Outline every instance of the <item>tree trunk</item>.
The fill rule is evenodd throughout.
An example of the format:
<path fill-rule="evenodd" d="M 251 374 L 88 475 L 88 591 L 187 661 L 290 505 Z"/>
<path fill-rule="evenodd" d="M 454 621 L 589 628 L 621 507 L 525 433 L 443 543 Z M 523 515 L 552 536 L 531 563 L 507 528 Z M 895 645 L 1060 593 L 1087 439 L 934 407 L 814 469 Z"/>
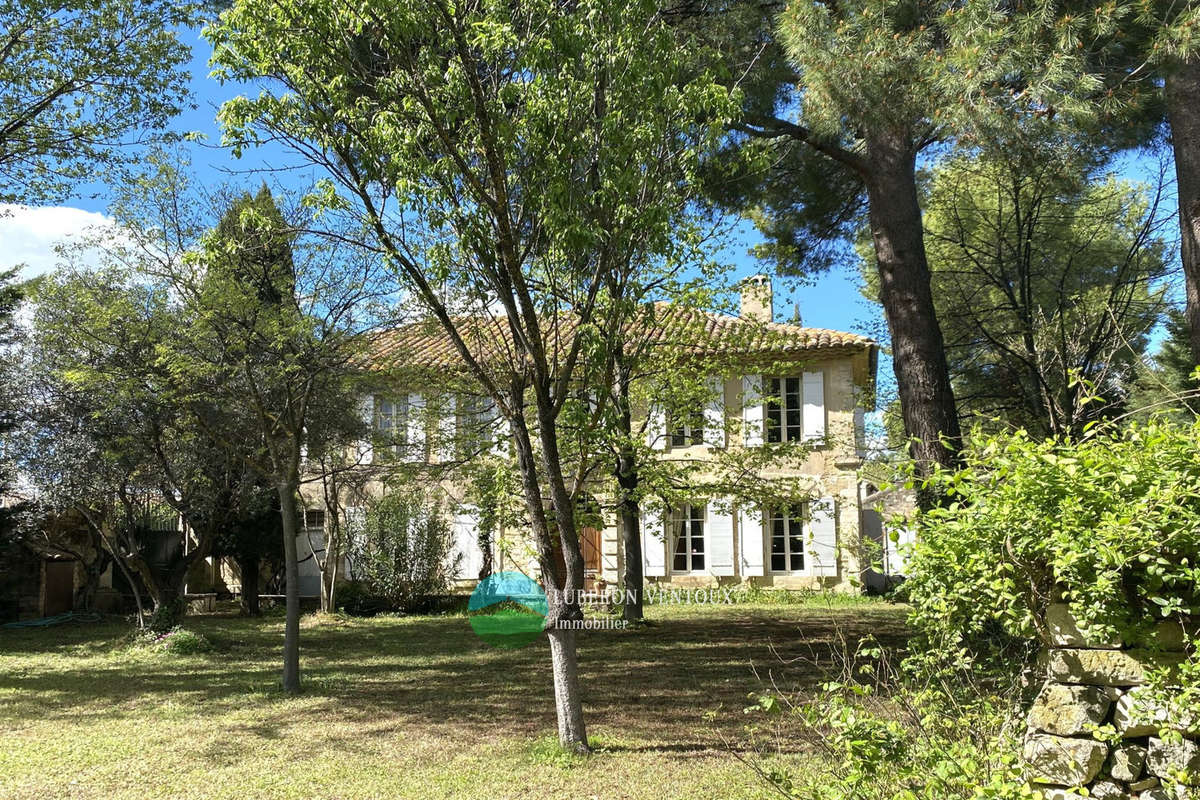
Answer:
<path fill-rule="evenodd" d="M 149 626 L 155 632 L 166 632 L 180 624 L 186 614 L 185 583 L 185 574 L 181 575 L 177 570 L 172 570 L 162 580 L 161 584 L 155 588 L 154 598 L 155 604 Z"/>
<path fill-rule="evenodd" d="M 241 577 L 241 608 L 243 615 L 250 617 L 258 617 L 261 613 L 259 593 L 260 563 L 258 557 L 245 557 L 238 560 L 238 566 Z"/>
<path fill-rule="evenodd" d="M 623 620 L 636 624 L 643 620 L 644 609 L 643 598 L 644 581 L 640 532 L 640 509 L 636 494 L 640 480 L 636 450 L 631 446 L 632 434 L 631 372 L 624 358 L 618 358 L 616 366 L 615 391 L 614 399 L 619 415 L 620 434 L 628 441 L 622 447 L 615 464 L 614 477 L 619 487 L 620 497 L 618 512 L 620 516 L 624 551 L 624 572 L 623 579 L 625 594 L 622 610 Z"/>
<path fill-rule="evenodd" d="M 575 630 L 558 628 L 548 631 L 552 663 L 559 740 L 562 747 L 576 753 L 585 753 L 589 751 L 582 710 L 577 658 Z"/>
<path fill-rule="evenodd" d="M 91 561 L 80 560 L 84 570 L 85 579 L 82 585 L 77 589 L 73 598 L 73 608 L 86 611 L 93 611 L 95 604 L 95 599 L 99 586 L 100 577 L 110 563 L 108 553 L 96 547 L 95 556 Z"/>
<path fill-rule="evenodd" d="M 1200 365 L 1200 60 L 1193 59 L 1167 75 L 1165 81 L 1165 94 L 1175 162 L 1181 238 L 1181 254 L 1186 290 L 1186 314 L 1192 363 Z"/>
<path fill-rule="evenodd" d="M 930 474 L 934 466 L 956 466 L 961 440 L 960 425 L 944 350 L 944 344 L 933 301 L 915 175 L 915 151 L 907 134 L 891 133 L 872 136 L 867 141 L 869 219 L 873 237 L 879 280 L 879 293 L 891 335 L 894 367 L 906 433 L 911 438 L 910 453 L 921 476 Z M 926 507 L 934 499 L 925 491 L 919 497 Z"/>
<path fill-rule="evenodd" d="M 299 620 L 300 616 L 297 538 L 296 482 L 283 480 L 277 484 L 284 541 L 286 613 L 282 679 L 282 689 L 288 693 L 298 693 L 300 689 L 299 648 Z"/>
<path fill-rule="evenodd" d="M 546 629 L 550 644 L 557 719 L 560 745 L 565 749 L 581 753 L 589 751 L 584 724 L 575 645 L 575 630 L 570 626 L 583 618 L 576 591 L 582 584 L 583 565 L 573 515 L 573 507 L 562 479 L 561 469 L 557 469 L 558 448 L 554 433 L 556 421 L 543 409 L 539 408 L 540 436 L 542 460 L 554 502 L 560 544 L 566 564 L 565 582 L 559 587 L 555 574 L 552 542 L 547 524 L 536 460 L 527 425 L 522 417 L 512 419 L 513 439 L 520 464 L 523 488 L 537 546 L 542 579 L 547 591 L 549 608 Z"/>
<path fill-rule="evenodd" d="M 624 570 L 624 581 L 625 593 L 622 616 L 625 621 L 632 623 L 640 623 L 644 618 L 644 603 L 643 599 L 644 581 L 640 534 L 640 510 L 638 502 L 633 498 L 628 496 L 621 501 L 620 512 L 625 557 Z"/>

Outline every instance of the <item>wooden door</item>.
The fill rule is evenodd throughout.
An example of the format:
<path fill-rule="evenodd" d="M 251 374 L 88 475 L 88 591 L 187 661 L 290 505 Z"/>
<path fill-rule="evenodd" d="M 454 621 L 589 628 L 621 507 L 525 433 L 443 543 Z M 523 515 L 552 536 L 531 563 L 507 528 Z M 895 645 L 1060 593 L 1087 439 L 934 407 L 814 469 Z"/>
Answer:
<path fill-rule="evenodd" d="M 75 561 L 44 561 L 44 599 L 43 616 L 51 617 L 73 610 Z"/>
<path fill-rule="evenodd" d="M 589 591 L 596 589 L 596 582 L 599 578 L 602 564 L 602 533 L 597 527 L 580 527 L 580 544 L 584 565 L 584 589 Z"/>

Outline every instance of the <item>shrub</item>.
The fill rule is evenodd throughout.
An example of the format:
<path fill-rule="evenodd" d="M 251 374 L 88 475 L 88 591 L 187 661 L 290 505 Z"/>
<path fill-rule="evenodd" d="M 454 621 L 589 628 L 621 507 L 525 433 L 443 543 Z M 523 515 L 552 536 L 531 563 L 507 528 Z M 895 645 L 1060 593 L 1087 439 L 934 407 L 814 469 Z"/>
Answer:
<path fill-rule="evenodd" d="M 456 559 L 452 558 L 452 538 L 450 526 L 442 508 L 428 496 L 419 492 L 393 491 L 373 501 L 367 508 L 363 525 L 350 536 L 351 563 L 360 588 L 342 588 L 342 606 L 350 613 L 376 613 L 382 610 L 416 611 L 426 604 L 431 596 L 446 593 L 457 568 Z"/>
<path fill-rule="evenodd" d="M 149 629 L 142 632 L 135 641 L 135 646 L 144 649 L 176 655 L 190 655 L 207 652 L 213 649 L 211 642 L 201 634 L 176 626 L 166 631 L 158 632 Z"/>
<path fill-rule="evenodd" d="M 965 675 L 926 677 L 892 666 L 888 653 L 867 639 L 851 651 L 835 652 L 835 665 L 815 694 L 751 694 L 752 705 L 745 709 L 754 741 L 750 762 L 757 775 L 780 795 L 805 800 L 943 800 L 977 798 L 1000 800 L 1030 800 L 1035 796 L 1023 778 L 1017 756 L 1021 726 L 1017 712 L 1021 700 L 1015 680 L 1001 686 Z M 795 775 L 763 742 L 780 741 L 793 745 L 797 738 L 825 758 L 808 760 L 803 774 Z"/>
<path fill-rule="evenodd" d="M 906 589 L 914 610 L 912 620 L 939 654 L 959 659 L 993 655 L 1014 642 L 1034 642 L 1045 630 L 1044 615 L 1051 602 L 1062 600 L 1091 634 L 1138 636 L 1149 623 L 1173 616 L 1183 622 L 1200 611 L 1200 428 L 1156 420 L 1080 441 L 1055 440 L 1035 441 L 1023 432 L 974 437 L 964 454 L 965 468 L 936 477 L 951 503 L 923 515 L 920 538 L 912 550 Z"/>

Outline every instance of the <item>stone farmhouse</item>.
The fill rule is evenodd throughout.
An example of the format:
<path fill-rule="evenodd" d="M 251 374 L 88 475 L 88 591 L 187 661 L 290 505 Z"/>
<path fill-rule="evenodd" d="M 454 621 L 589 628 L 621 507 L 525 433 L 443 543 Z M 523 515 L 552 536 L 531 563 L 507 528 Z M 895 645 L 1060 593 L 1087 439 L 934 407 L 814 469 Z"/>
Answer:
<path fill-rule="evenodd" d="M 693 588 L 738 582 L 778 588 L 855 588 L 864 575 L 863 536 L 886 542 L 880 517 L 864 500 L 875 490 L 860 479 L 864 445 L 863 414 L 870 409 L 879 345 L 863 335 L 773 322 L 772 286 L 764 276 L 755 276 L 742 285 L 739 316 L 708 313 L 685 328 L 711 351 L 724 352 L 733 368 L 705 380 L 711 388 L 706 404 L 680 419 L 655 408 L 640 410 L 647 445 L 658 458 L 683 462 L 698 473 L 722 451 L 779 442 L 806 442 L 807 454 L 801 463 L 768 464 L 761 472 L 762 480 L 798 479 L 809 487 L 811 501 L 783 508 L 763 508 L 716 496 L 666 510 L 646 504 L 641 522 L 643 567 L 648 583 Z M 458 577 L 466 584 L 478 579 L 482 565 L 537 574 L 533 548 L 520 530 L 507 530 L 494 539 L 488 559 L 479 547 L 479 517 L 456 480 L 454 467 L 465 434 L 487 439 L 484 449 L 500 455 L 510 452 L 504 422 L 490 411 L 490 403 L 466 389 L 449 393 L 421 379 L 391 378 L 362 400 L 362 412 L 377 437 L 360 445 L 357 456 L 363 469 L 382 476 L 397 462 L 424 464 L 449 499 Z M 462 372 L 456 353 L 440 331 L 426 324 L 395 329 L 381 339 L 373 356 L 389 375 L 404 375 L 393 367 L 418 366 L 412 375 Z M 625 565 L 618 515 L 605 509 L 597 526 L 581 529 L 587 589 L 618 585 Z M 301 557 L 321 550 L 326 516 L 312 483 L 306 491 L 306 530 L 300 541 Z M 302 594 L 316 595 L 321 577 L 314 558 L 302 562 Z M 607 509 L 605 484 L 598 480 L 593 496 L 598 507 Z M 664 308 L 664 328 L 671 328 L 671 309 Z M 353 564 L 342 564 L 342 575 L 353 576 Z"/>

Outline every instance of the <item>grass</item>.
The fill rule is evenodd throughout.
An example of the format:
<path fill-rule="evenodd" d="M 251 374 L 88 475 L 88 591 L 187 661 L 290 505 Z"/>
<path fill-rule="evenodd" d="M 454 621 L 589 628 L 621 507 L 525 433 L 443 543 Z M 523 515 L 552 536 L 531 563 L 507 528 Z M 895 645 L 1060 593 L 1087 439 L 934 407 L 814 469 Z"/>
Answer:
<path fill-rule="evenodd" d="M 137 646 L 127 626 L 119 623 L 0 632 L 0 797 L 7 798 L 376 798 L 764 798 L 772 795 L 721 744 L 739 739 L 747 693 L 773 680 L 814 687 L 838 639 L 873 634 L 894 646 L 904 642 L 903 610 L 878 603 L 827 606 L 815 601 L 798 605 L 651 606 L 651 626 L 627 630 L 582 631 L 578 634 L 587 721 L 595 755 L 570 756 L 557 748 L 547 649 L 543 640 L 513 651 L 490 647 L 473 634 L 466 617 L 305 618 L 302 634 L 303 694 L 287 697 L 276 689 L 282 618 L 252 620 L 216 615 L 188 618 L 186 627 L 210 643 L 206 651 L 182 654 Z M 797 751 L 783 756 L 803 767 L 815 756 Z"/>

